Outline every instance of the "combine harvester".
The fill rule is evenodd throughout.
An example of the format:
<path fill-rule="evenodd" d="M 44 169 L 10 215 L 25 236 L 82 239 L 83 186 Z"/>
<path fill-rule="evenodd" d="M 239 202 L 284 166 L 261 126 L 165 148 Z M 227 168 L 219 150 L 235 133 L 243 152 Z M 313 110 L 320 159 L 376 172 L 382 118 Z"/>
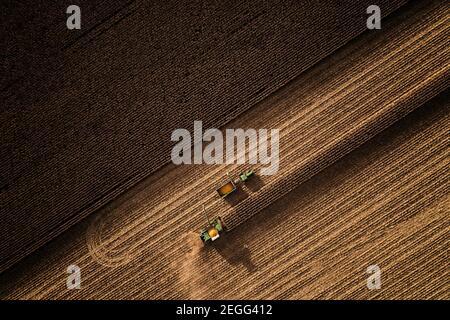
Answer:
<path fill-rule="evenodd" d="M 200 237 L 204 244 L 208 244 L 218 239 L 222 233 L 226 231 L 224 224 L 220 216 L 214 218 L 210 220 L 207 214 L 204 205 L 203 207 L 203 211 L 207 219 L 208 225 L 200 231 Z M 239 174 L 239 181 L 233 181 L 227 172 L 228 179 L 230 180 L 216 190 L 222 198 L 223 198 L 237 191 L 237 184 L 241 182 L 246 182 L 250 177 L 254 175 L 254 170 L 248 170 Z"/>
<path fill-rule="evenodd" d="M 207 244 L 218 239 L 219 238 L 221 233 L 225 231 L 223 223 L 220 216 L 210 220 L 206 212 L 205 207 L 204 205 L 203 207 L 203 211 L 205 214 L 206 218 L 208 222 L 208 226 L 201 230 L 200 233 L 200 237 L 203 242 L 203 243 Z"/>

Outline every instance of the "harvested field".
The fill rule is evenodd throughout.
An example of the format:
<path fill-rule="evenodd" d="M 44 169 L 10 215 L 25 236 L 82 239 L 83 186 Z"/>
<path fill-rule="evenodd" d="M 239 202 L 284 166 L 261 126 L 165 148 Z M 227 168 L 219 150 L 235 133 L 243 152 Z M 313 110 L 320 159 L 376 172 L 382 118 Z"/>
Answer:
<path fill-rule="evenodd" d="M 86 14 L 81 34 L 68 33 L 64 24 L 57 22 L 64 8 L 47 1 L 28 1 L 29 15 L 25 6 L 14 7 L 4 4 L 6 16 L 3 32 L 7 51 L 1 97 L 4 107 L 0 112 L 1 133 L 0 142 L 0 204 L 3 222 L 0 228 L 0 272 L 21 259 L 169 162 L 171 146 L 170 135 L 175 128 L 190 128 L 194 120 L 201 119 L 206 126 L 219 127 L 241 114 L 365 30 L 367 0 L 336 5 L 334 0 L 322 1 L 185 1 L 96 1 L 78 1 Z M 405 0 L 381 0 L 384 17 L 404 4 Z M 21 17 L 31 16 L 30 26 L 23 27 L 24 22 L 17 22 L 6 13 Z M 15 46 L 17 39 L 23 46 Z M 34 10 L 41 12 L 34 17 Z"/>
<path fill-rule="evenodd" d="M 146 299 L 336 299 L 449 298 L 450 284 L 447 280 L 449 247 L 448 235 L 449 177 L 448 130 L 450 123 L 450 108 L 448 98 L 449 55 L 448 32 L 449 6 L 442 1 L 408 5 L 386 19 L 381 32 L 366 32 L 327 57 L 263 100 L 236 113 L 226 128 L 280 128 L 280 173 L 273 176 L 259 176 L 226 201 L 214 194 L 215 186 L 227 171 L 234 172 L 244 169 L 245 165 L 211 166 L 207 165 L 165 166 L 0 275 L 0 296 L 5 299 L 100 299 L 123 298 Z M 202 205 L 210 212 L 220 213 L 230 230 L 213 247 L 203 247 L 195 232 L 204 224 Z M 82 273 L 82 290 L 66 290 L 66 267 L 72 264 L 80 266 Z M 367 267 L 376 263 L 382 270 L 382 290 L 367 290 Z"/>

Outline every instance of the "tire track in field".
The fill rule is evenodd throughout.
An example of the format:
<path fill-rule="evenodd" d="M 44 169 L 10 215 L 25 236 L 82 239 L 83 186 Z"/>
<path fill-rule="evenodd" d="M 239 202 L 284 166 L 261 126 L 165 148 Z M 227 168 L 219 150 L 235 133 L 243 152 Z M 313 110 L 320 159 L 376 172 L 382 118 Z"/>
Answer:
<path fill-rule="evenodd" d="M 170 221 L 169 219 L 168 221 Z"/>
<path fill-rule="evenodd" d="M 105 150 L 104 148 L 98 148 L 94 146 L 97 138 L 92 138 L 93 134 L 88 134 L 85 139 L 81 139 L 85 144 L 83 150 L 76 150 L 75 152 L 67 154 L 66 152 L 61 153 L 57 152 L 59 150 L 54 150 L 57 154 L 45 163 L 49 164 L 47 168 L 53 168 L 68 158 L 79 159 L 77 160 L 83 164 L 77 165 L 72 162 L 59 172 L 61 175 L 67 171 L 77 173 L 81 176 L 90 177 L 92 182 L 91 185 L 85 184 L 78 189 L 76 193 L 70 192 L 61 195 L 60 191 L 68 189 L 79 181 L 78 181 L 72 177 L 76 175 L 68 175 L 67 179 L 62 179 L 58 183 L 58 185 L 64 182 L 66 187 L 62 188 L 59 188 L 49 195 L 50 187 L 44 187 L 45 182 L 46 183 L 51 186 L 57 180 L 52 173 L 52 170 L 47 171 L 42 166 L 38 166 L 28 174 L 18 178 L 12 186 L 15 187 L 16 183 L 20 183 L 25 190 L 27 185 L 31 186 L 29 190 L 31 194 L 24 190 L 18 187 L 14 192 L 14 194 L 20 195 L 19 199 L 23 197 L 28 200 L 23 202 L 26 204 L 25 208 L 17 208 L 15 206 L 7 211 L 19 211 L 24 213 L 24 219 L 28 219 L 30 212 L 36 212 L 36 215 L 40 217 L 39 212 L 41 210 L 47 214 L 46 209 L 41 209 L 46 203 L 40 199 L 36 199 L 35 193 L 40 197 L 46 199 L 48 198 L 48 202 L 51 204 L 51 208 L 55 211 L 61 212 L 67 214 L 67 212 L 74 213 L 65 217 L 66 219 L 64 223 L 58 222 L 56 226 L 52 224 L 53 227 L 51 231 L 51 235 L 57 234 L 72 224 L 81 216 L 85 216 L 91 208 L 85 209 L 80 212 L 74 209 L 79 209 L 77 203 L 83 202 L 85 201 L 91 203 L 87 199 L 93 200 L 89 197 L 95 189 L 98 194 L 103 193 L 104 199 L 99 203 L 104 204 L 107 199 L 111 199 L 109 194 L 106 194 L 109 188 L 105 188 L 102 192 L 100 189 L 110 181 L 109 178 L 114 177 L 118 177 L 123 173 L 127 166 L 122 166 L 120 165 L 106 168 L 112 171 L 110 175 L 105 175 L 98 172 L 105 172 L 102 170 L 95 170 L 95 167 L 104 160 L 97 157 L 96 152 L 99 153 Z M 150 87 L 154 86 L 158 86 L 158 81 L 154 80 L 152 81 L 154 82 L 140 81 L 145 79 L 149 80 L 150 76 L 137 78 L 135 72 L 129 72 L 120 68 L 115 63 L 113 67 L 109 67 L 113 64 L 106 63 L 106 69 L 104 64 L 97 64 L 96 61 L 92 61 L 91 57 L 88 53 L 84 53 L 84 59 L 80 59 L 79 64 L 82 71 L 90 70 L 93 77 L 85 76 L 90 80 L 87 80 L 87 85 L 79 90 L 82 94 L 75 95 L 68 97 L 66 95 L 60 96 L 61 88 L 66 88 L 73 83 L 70 81 L 66 81 L 66 80 L 75 78 L 81 74 L 85 75 L 85 72 L 81 72 L 77 74 L 77 72 L 70 73 L 72 68 L 68 68 L 67 73 L 62 76 L 62 83 L 57 81 L 56 80 L 44 86 L 43 90 L 36 90 L 39 94 L 44 93 L 41 91 L 49 91 L 50 93 L 48 97 L 44 98 L 41 96 L 36 95 L 37 101 L 33 105 L 34 109 L 38 106 L 43 107 L 57 102 L 60 105 L 67 105 L 67 111 L 73 108 L 78 110 L 79 106 L 79 99 L 96 97 L 95 102 L 92 101 L 85 103 L 90 106 L 84 110 L 87 113 L 83 115 L 87 118 L 91 117 L 90 109 L 98 111 L 95 112 L 101 113 L 97 110 L 104 110 L 104 117 L 96 118 L 101 120 L 115 118 L 113 117 L 108 117 L 107 106 L 119 103 L 124 105 L 128 105 L 130 104 L 134 106 L 135 100 L 126 94 L 122 97 L 117 97 L 117 92 L 118 91 L 125 91 L 125 87 L 132 90 L 136 95 L 140 95 L 137 93 L 143 93 L 139 89 L 135 90 L 134 89 L 149 85 Z M 286 68 L 282 63 L 281 65 L 289 75 L 285 76 L 278 74 L 272 80 L 281 84 L 285 81 L 287 81 L 297 74 L 296 72 L 304 70 L 303 60 L 298 63 L 293 63 L 293 68 Z M 249 100 L 242 104 L 238 103 L 233 103 L 236 105 L 231 108 L 230 114 L 235 115 L 252 104 L 250 103 L 259 99 L 267 93 L 267 92 L 256 97 L 249 98 Z M 288 52 L 283 49 L 287 46 L 274 46 L 274 56 L 285 53 L 286 57 L 290 57 L 289 59 L 285 59 L 285 61 L 290 61 L 298 57 L 299 53 L 297 50 L 292 50 Z M 306 61 L 310 63 L 314 62 L 320 54 L 324 54 L 333 48 L 331 41 L 324 41 L 324 45 L 319 47 L 319 55 L 311 55 L 310 57 L 306 57 Z M 18 241 L 18 247 L 23 246 L 21 252 L 31 251 L 38 246 L 36 242 L 42 243 L 44 238 L 47 235 L 42 235 L 42 237 L 38 236 L 39 240 L 28 245 L 25 241 Z M 111 136 L 103 137 L 114 145 L 121 143 L 126 139 L 123 135 L 115 136 L 114 134 Z M 90 54 L 99 58 L 97 61 L 103 61 L 103 59 L 107 57 L 105 60 L 111 59 L 111 52 L 99 50 L 99 52 L 105 54 L 104 58 L 100 53 L 97 57 L 98 52 L 94 51 Z M 175 86 L 172 86 L 173 82 L 171 79 L 179 78 L 177 75 L 181 76 L 178 70 L 173 71 L 176 73 L 174 77 L 169 77 L 167 84 L 169 89 L 173 87 L 183 89 L 187 86 L 180 86 L 175 83 Z M 134 170 L 130 176 L 125 177 L 132 179 L 135 183 L 143 173 L 139 170 Z M 129 120 L 139 120 L 139 124 L 146 125 L 144 124 L 149 123 L 148 119 L 137 119 L 142 118 L 138 112 L 139 116 L 129 117 Z M 267 64 L 260 62 L 260 59 L 252 59 L 252 66 L 264 68 Z M 270 30 L 276 29 L 272 23 L 267 23 L 264 30 L 270 35 L 275 34 Z M 28 234 L 28 232 L 21 232 L 24 230 L 14 229 L 12 230 L 16 232 L 12 238 L 17 239 L 23 235 Z M 114 113 L 116 116 L 114 122 L 118 119 L 124 120 L 120 115 L 120 113 L 125 109 L 129 112 L 128 108 L 119 108 Z M 41 148 L 37 147 L 35 152 L 29 152 L 28 156 L 33 157 L 38 153 L 43 156 L 45 155 L 40 152 L 46 148 Z M 259 80 L 268 76 L 264 72 L 255 73 L 255 79 Z M 235 97 L 239 97 L 243 94 L 249 92 L 248 87 L 236 92 Z M 32 185 L 33 183 L 23 185 L 25 179 L 41 181 L 41 183 L 36 183 L 36 185 Z M 142 164 L 142 171 L 146 171 L 151 167 L 149 160 L 144 164 Z M 98 73 L 102 74 L 107 73 L 106 79 L 111 79 L 111 81 L 97 81 L 94 79 L 103 80 L 106 78 L 97 77 Z M 122 152 L 111 157 L 113 159 L 126 157 L 122 149 Z M 270 12 L 271 16 L 275 16 L 275 22 L 279 22 L 280 16 L 273 10 L 275 12 Z M 107 41 L 115 41 L 114 37 L 104 37 L 105 42 L 100 42 L 100 44 L 106 44 Z M 393 1 L 386 3 L 386 8 L 393 9 L 398 5 L 390 3 Z M 101 102 L 96 98 L 100 95 L 107 96 L 107 101 Z M 351 14 L 355 10 L 353 6 L 352 8 L 343 10 L 345 14 Z M 158 154 L 154 151 L 152 159 L 156 159 L 160 156 L 163 157 L 165 153 Z M 217 102 L 224 103 L 224 99 L 214 98 L 213 105 Z M 43 171 L 44 172 L 42 176 L 36 177 L 33 172 Z M 92 82 L 97 82 L 101 85 L 96 86 L 93 91 L 91 87 Z M 147 98 L 153 98 L 153 94 L 150 94 L 148 91 L 144 90 Z M 39 157 L 35 157 L 33 161 L 28 164 L 33 164 L 39 162 Z M 86 157 L 87 152 L 92 152 L 92 148 L 96 150 L 90 157 Z M 140 21 L 139 24 L 127 24 L 127 26 L 131 27 L 145 23 Z M 192 77 L 194 81 L 201 83 L 199 77 Z M 66 56 L 64 56 L 68 59 L 63 61 L 73 63 L 73 60 Z M 211 54 L 216 58 L 220 58 L 222 54 L 217 55 L 217 51 L 216 54 Z M 139 63 L 131 64 L 132 67 L 141 66 Z M 317 21 L 324 22 L 325 18 L 320 17 Z M 31 114 L 36 114 L 33 112 L 23 112 L 24 115 Z M 144 157 L 138 157 L 132 160 L 134 161 L 138 161 Z M 48 110 L 56 117 L 55 110 Z M 253 75 L 253 73 L 249 73 L 248 69 L 242 74 L 249 74 Z M 274 85 L 267 90 L 270 91 L 278 85 Z M 228 42 L 228 44 L 236 45 L 235 41 Z M 200 90 L 193 91 L 194 95 L 198 94 Z M 118 126 L 118 131 L 125 128 L 122 126 Z M 108 88 L 112 88 L 115 87 L 119 90 L 115 91 L 114 89 L 108 90 Z M 295 37 L 290 37 L 295 41 L 300 41 Z M 143 74 L 147 74 L 148 69 L 144 69 Z M 39 132 L 44 135 L 40 138 L 45 138 L 46 133 Z M 48 226 L 47 222 L 43 222 L 44 227 Z M 343 39 L 344 37 L 336 37 L 333 39 Z M 56 120 L 52 125 L 57 125 L 59 124 Z M 99 143 L 103 146 L 108 144 L 106 141 L 105 143 Z M 60 136 L 55 134 L 49 134 L 49 136 Z M 316 14 L 318 10 L 313 10 L 312 13 Z M 194 109 L 200 105 L 197 105 L 193 104 Z M 143 148 L 141 148 L 136 152 L 140 153 Z M 91 166 L 83 165 L 90 162 Z M 129 48 L 123 48 L 127 53 Z M 34 144 L 32 143 L 28 145 L 32 148 Z M 18 168 L 20 166 L 15 164 L 14 168 Z M 132 143 L 128 143 L 128 146 L 135 145 Z M 294 22 L 291 26 L 298 26 Z M 130 56 L 126 54 L 121 57 L 127 57 Z M 25 101 L 22 105 L 29 105 Z M 22 168 L 30 169 L 26 165 Z M 245 85 L 252 82 L 250 81 L 244 83 Z M 68 116 L 67 113 L 63 113 L 63 116 Z M 26 226 L 28 229 L 31 224 L 27 224 Z M 123 74 L 117 70 L 125 71 Z M 211 108 L 207 109 L 205 108 L 207 112 L 211 110 Z M 53 223 L 52 218 L 51 221 L 46 221 L 49 223 Z M 264 27 L 259 24 L 257 24 L 260 28 Z M 154 104 L 158 105 L 158 99 Z M 42 114 L 48 114 L 48 112 L 42 112 Z M 43 140 L 36 139 L 37 143 L 38 142 Z M 84 161 L 78 160 L 84 157 Z M 290 14 L 291 18 L 296 15 Z M 175 64 L 181 61 L 176 60 Z M 201 86 L 194 86 L 195 89 Z M 223 97 L 220 94 L 216 97 Z M 285 9 L 290 7 L 285 5 Z M 249 56 L 243 54 L 242 57 Z M 231 64 L 231 60 L 226 63 Z M 38 112 L 35 117 L 39 117 Z M 98 182 L 102 180 L 104 184 Z M 288 24 L 283 26 L 286 27 L 290 25 Z M 136 172 L 137 177 L 133 176 Z M 27 220 L 20 219 L 20 221 L 25 221 Z M 229 90 L 225 90 L 224 92 L 229 92 Z M 127 121 L 118 121 L 122 123 Z M 120 177 L 116 180 L 122 180 Z M 96 162 L 92 159 L 99 160 Z M 297 29 L 292 31 L 298 31 L 298 27 Z M 107 82 L 107 86 L 105 90 L 105 86 Z M 170 119 L 170 115 L 166 118 Z M 114 152 L 118 150 L 110 150 Z M 9 262 L 9 258 L 5 260 Z M 345 29 L 350 31 L 350 28 Z M 48 78 L 53 79 L 53 76 Z M 79 126 L 80 131 L 82 126 Z M 121 39 L 123 40 L 123 33 Z M 65 132 L 68 130 L 61 130 Z M 113 140 L 115 141 L 109 141 L 109 139 Z M 273 41 L 272 44 L 277 42 Z M 159 91 L 155 94 L 158 95 Z M 290 10 L 284 10 L 287 12 Z M 347 20 L 351 22 L 351 19 Z M 335 21 L 334 19 L 329 21 Z M 71 91 L 69 88 L 67 91 Z M 35 137 L 29 137 L 33 139 Z M 90 167 L 87 170 L 86 167 Z M 108 181 L 104 181 L 104 180 L 108 179 Z M 53 211 L 52 209 L 47 211 Z M 279 34 L 277 34 L 278 39 Z M 78 67 L 76 69 L 79 71 Z M 53 98 L 57 96 L 58 98 Z M 274 69 L 278 70 L 279 68 Z M 86 84 L 82 81 L 83 84 Z M 61 203 L 58 201 L 61 200 Z M 388 11 L 386 10 L 382 12 Z M 344 36 L 344 34 L 340 35 Z M 61 98 L 61 100 L 57 99 Z"/>
<path fill-rule="evenodd" d="M 192 188 L 185 191 L 184 194 L 185 195 L 191 193 L 192 189 L 198 189 L 199 185 L 203 184 L 200 182 L 196 184 L 194 184 Z M 217 173 L 224 169 L 219 168 L 218 170 L 213 171 L 210 175 L 206 176 L 207 179 L 211 178 L 217 175 Z M 211 188 L 211 186 L 206 186 L 208 187 L 204 188 L 198 192 L 198 196 L 199 195 L 203 193 L 207 190 Z M 136 225 L 141 223 L 143 221 L 138 221 L 136 224 Z M 335 120 L 334 118 L 329 121 L 332 122 Z M 427 53 L 430 55 L 434 54 L 433 53 L 432 51 L 431 53 Z M 289 124 L 284 127 L 287 127 L 291 125 L 292 124 Z M 363 98 L 360 100 L 364 100 L 365 99 L 364 95 Z M 438 47 L 436 51 L 440 51 Z M 282 130 L 283 130 L 283 126 L 282 125 Z M 158 208 L 156 211 L 159 210 Z M 294 119 L 293 123 L 295 121 Z M 284 132 L 286 132 L 285 131 L 281 131 Z M 340 113 L 339 116 L 341 115 Z"/>
<path fill-rule="evenodd" d="M 285 264 L 288 261 L 284 261 L 278 257 L 272 261 L 276 261 L 276 263 L 285 266 L 282 270 L 286 272 L 290 269 L 288 265 L 295 262 L 296 258 L 301 258 L 303 253 L 299 255 L 294 252 L 290 253 L 285 251 L 289 251 L 289 248 L 285 248 L 282 255 L 286 257 L 289 260 L 289 264 Z M 317 249 L 325 245 L 319 241 L 315 243 L 312 247 L 308 246 L 307 252 L 314 252 L 315 255 L 321 252 Z M 280 282 L 281 278 L 284 281 L 289 281 L 285 274 L 281 274 L 275 282 L 281 287 L 284 286 Z M 348 223 L 345 223 L 342 227 L 347 229 L 349 225 L 352 225 L 352 221 L 348 221 Z M 294 235 L 289 233 L 283 233 L 283 238 L 284 236 L 288 239 Z M 336 230 L 335 233 L 340 232 L 337 225 L 328 228 Z M 248 288 L 249 283 L 240 283 L 240 287 Z M 257 292 L 265 292 L 264 288 L 260 288 L 255 290 Z M 236 291 L 242 294 L 242 290 L 239 288 L 235 288 Z M 256 283 L 256 279 L 252 278 L 252 284 Z M 278 292 L 280 288 L 275 288 L 274 292 Z M 325 230 L 320 230 L 324 233 L 326 234 L 329 233 Z M 292 257 L 295 257 L 293 261 Z M 271 262 L 272 265 L 275 262 Z M 266 281 L 263 278 L 262 281 Z M 269 267 L 265 266 L 270 269 L 270 265 Z M 244 292 L 244 297 L 246 296 Z"/>

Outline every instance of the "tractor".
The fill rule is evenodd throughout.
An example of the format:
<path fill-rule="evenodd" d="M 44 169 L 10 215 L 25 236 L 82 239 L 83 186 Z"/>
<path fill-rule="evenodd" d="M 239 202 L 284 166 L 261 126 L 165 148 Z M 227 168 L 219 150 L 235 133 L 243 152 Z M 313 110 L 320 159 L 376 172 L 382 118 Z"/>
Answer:
<path fill-rule="evenodd" d="M 239 174 L 239 178 L 241 182 L 245 182 L 251 177 L 255 174 L 253 170 L 249 169 L 251 170 L 249 170 L 242 172 Z"/>

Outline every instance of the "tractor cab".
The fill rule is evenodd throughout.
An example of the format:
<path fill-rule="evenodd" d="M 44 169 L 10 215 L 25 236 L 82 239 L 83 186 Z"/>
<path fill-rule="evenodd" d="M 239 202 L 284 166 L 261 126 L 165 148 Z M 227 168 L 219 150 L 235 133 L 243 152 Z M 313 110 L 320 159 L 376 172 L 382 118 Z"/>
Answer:
<path fill-rule="evenodd" d="M 254 171 L 250 169 L 250 170 L 245 171 L 240 173 L 239 176 L 240 181 L 245 182 L 251 177 L 254 175 Z"/>

